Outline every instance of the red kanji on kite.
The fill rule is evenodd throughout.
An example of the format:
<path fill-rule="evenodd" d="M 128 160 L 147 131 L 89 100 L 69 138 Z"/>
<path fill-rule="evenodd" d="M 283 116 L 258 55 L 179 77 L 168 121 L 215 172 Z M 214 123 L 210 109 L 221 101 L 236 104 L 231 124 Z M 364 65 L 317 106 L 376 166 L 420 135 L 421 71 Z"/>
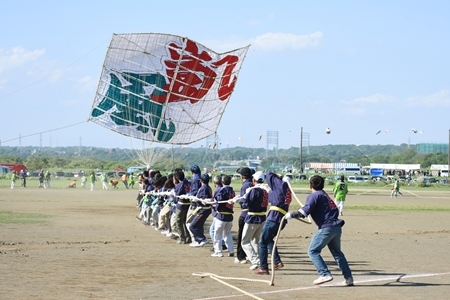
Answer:
<path fill-rule="evenodd" d="M 163 90 L 168 92 L 164 95 L 151 95 L 152 100 L 161 103 L 169 102 L 189 101 L 193 104 L 197 102 L 207 94 L 213 85 L 218 75 L 217 72 L 218 67 L 227 64 L 223 73 L 218 91 L 219 99 L 224 100 L 228 99 L 235 85 L 237 79 L 235 75 L 231 80 L 232 72 L 238 61 L 238 57 L 233 55 L 229 55 L 218 61 L 214 61 L 207 51 L 200 52 L 196 43 L 186 38 L 186 46 L 184 50 L 175 43 L 170 43 L 168 47 L 171 60 L 165 60 L 167 80 L 170 81 L 163 86 Z"/>

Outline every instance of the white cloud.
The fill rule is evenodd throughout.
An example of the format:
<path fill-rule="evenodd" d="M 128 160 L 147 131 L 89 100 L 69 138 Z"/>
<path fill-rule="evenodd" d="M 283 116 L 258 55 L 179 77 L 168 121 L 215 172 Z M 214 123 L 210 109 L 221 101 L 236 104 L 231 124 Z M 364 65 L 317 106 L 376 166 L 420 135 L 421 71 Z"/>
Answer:
<path fill-rule="evenodd" d="M 252 19 L 248 21 L 247 24 L 251 26 L 254 26 L 261 25 L 262 22 L 258 20 L 254 19 Z"/>
<path fill-rule="evenodd" d="M 350 115 L 361 116 L 365 115 L 367 110 L 365 108 L 359 107 L 349 107 L 351 108 L 346 108 L 345 111 L 342 112 Z"/>
<path fill-rule="evenodd" d="M 76 80 L 75 81 L 76 88 L 80 90 L 81 92 L 86 93 L 88 92 L 93 93 L 95 90 L 97 86 L 98 82 L 98 80 L 93 78 L 92 76 L 85 76 Z"/>
<path fill-rule="evenodd" d="M 224 52 L 243 47 L 251 44 L 250 50 L 276 51 L 293 50 L 300 50 L 308 48 L 317 47 L 320 43 L 323 37 L 322 32 L 314 32 L 314 33 L 303 35 L 297 35 L 289 33 L 266 33 L 250 39 L 245 40 L 240 37 L 234 36 L 226 38 L 222 38 L 219 40 L 209 40 L 201 41 L 201 43 L 217 52 Z"/>
<path fill-rule="evenodd" d="M 18 66 L 21 66 L 29 62 L 37 60 L 40 57 L 45 54 L 45 50 L 42 49 L 38 50 L 28 50 L 21 47 L 15 47 L 11 49 L 0 49 L 0 73 L 6 70 L 14 68 Z"/>
<path fill-rule="evenodd" d="M 322 32 L 315 32 L 310 34 L 304 35 L 297 35 L 289 33 L 268 33 L 258 36 L 250 41 L 252 47 L 266 51 L 300 50 L 306 48 L 317 47 L 321 41 L 323 37 Z"/>
<path fill-rule="evenodd" d="M 344 100 L 340 101 L 340 103 L 349 105 L 364 104 L 376 104 L 381 103 L 392 102 L 394 99 L 394 97 L 387 95 L 379 94 L 369 95 L 371 96 L 357 98 L 350 100 Z"/>
<path fill-rule="evenodd" d="M 433 94 L 425 96 L 419 96 L 409 97 L 406 101 L 407 104 L 413 106 L 418 106 L 439 107 L 443 107 L 450 106 L 450 94 L 449 90 L 441 90 Z"/>

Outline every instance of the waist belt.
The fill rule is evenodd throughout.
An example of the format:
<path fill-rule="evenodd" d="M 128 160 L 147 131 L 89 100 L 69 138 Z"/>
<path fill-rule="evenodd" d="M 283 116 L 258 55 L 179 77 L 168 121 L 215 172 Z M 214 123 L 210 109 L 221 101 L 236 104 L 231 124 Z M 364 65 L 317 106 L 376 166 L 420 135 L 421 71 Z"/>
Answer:
<path fill-rule="evenodd" d="M 241 209 L 241 211 L 248 211 L 248 209 Z"/>
<path fill-rule="evenodd" d="M 176 204 L 183 205 L 189 205 L 192 203 L 186 202 L 179 202 Z"/>
<path fill-rule="evenodd" d="M 288 214 L 286 213 L 288 212 L 279 207 L 275 206 L 271 206 L 270 209 L 271 210 L 277 211 L 283 214 L 284 215 Z"/>
<path fill-rule="evenodd" d="M 228 212 L 218 212 L 219 214 L 226 215 L 231 215 L 234 213 Z"/>
<path fill-rule="evenodd" d="M 265 216 L 266 213 L 264 212 L 248 212 L 249 215 L 261 216 Z"/>

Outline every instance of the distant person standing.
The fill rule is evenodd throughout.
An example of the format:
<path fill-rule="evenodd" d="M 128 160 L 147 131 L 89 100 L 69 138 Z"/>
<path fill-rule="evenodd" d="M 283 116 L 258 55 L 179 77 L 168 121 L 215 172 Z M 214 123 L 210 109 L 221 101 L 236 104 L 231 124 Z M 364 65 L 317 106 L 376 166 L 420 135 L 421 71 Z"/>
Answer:
<path fill-rule="evenodd" d="M 42 169 L 38 174 L 39 184 L 38 188 L 44 188 L 44 172 Z"/>
<path fill-rule="evenodd" d="M 108 190 L 108 178 L 106 174 L 106 173 L 103 172 L 100 177 L 101 179 L 102 185 L 102 189 L 107 190 Z"/>
<path fill-rule="evenodd" d="M 92 171 L 89 178 L 90 180 L 90 190 L 93 191 L 95 187 L 96 177 L 94 172 Z"/>
<path fill-rule="evenodd" d="M 47 170 L 44 175 L 44 188 L 50 188 L 50 184 L 51 176 L 49 171 Z"/>
<path fill-rule="evenodd" d="M 130 173 L 130 175 L 128 179 L 128 187 L 130 188 L 134 188 L 135 181 L 135 177 L 133 173 L 134 172 Z"/>
<path fill-rule="evenodd" d="M 87 179 L 84 173 L 82 173 L 80 181 L 81 182 L 81 186 L 82 188 L 86 188 L 86 183 Z"/>
<path fill-rule="evenodd" d="M 18 175 L 17 175 L 16 171 L 13 170 L 12 172 L 11 179 L 11 189 L 14 189 L 16 180 L 18 179 Z"/>
<path fill-rule="evenodd" d="M 22 169 L 19 174 L 19 175 L 21 179 L 21 187 L 26 188 L 26 181 L 27 173 L 26 171 Z"/>
<path fill-rule="evenodd" d="M 340 177 L 340 181 L 336 183 L 333 189 L 334 197 L 337 206 L 339 210 L 341 216 L 343 215 L 345 200 L 346 200 L 346 196 L 348 192 L 348 186 L 346 182 L 345 181 L 345 177 L 346 176 L 342 175 Z"/>
<path fill-rule="evenodd" d="M 128 189 L 128 177 L 126 173 L 122 173 L 124 174 L 121 176 L 121 179 L 127 189 Z"/>
<path fill-rule="evenodd" d="M 402 195 L 402 193 L 400 191 L 400 184 L 399 179 L 396 179 L 394 182 L 393 187 L 391 191 L 391 198 L 395 197 L 396 198 L 397 198 L 397 194 Z"/>

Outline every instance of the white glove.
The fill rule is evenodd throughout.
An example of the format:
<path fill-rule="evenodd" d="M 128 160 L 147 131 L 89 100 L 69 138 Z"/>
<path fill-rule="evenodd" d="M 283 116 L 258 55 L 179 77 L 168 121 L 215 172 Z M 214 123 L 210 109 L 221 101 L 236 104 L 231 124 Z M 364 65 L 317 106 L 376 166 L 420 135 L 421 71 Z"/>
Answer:
<path fill-rule="evenodd" d="M 291 213 L 289 212 L 285 215 L 285 219 L 287 220 L 291 220 L 292 218 Z"/>

